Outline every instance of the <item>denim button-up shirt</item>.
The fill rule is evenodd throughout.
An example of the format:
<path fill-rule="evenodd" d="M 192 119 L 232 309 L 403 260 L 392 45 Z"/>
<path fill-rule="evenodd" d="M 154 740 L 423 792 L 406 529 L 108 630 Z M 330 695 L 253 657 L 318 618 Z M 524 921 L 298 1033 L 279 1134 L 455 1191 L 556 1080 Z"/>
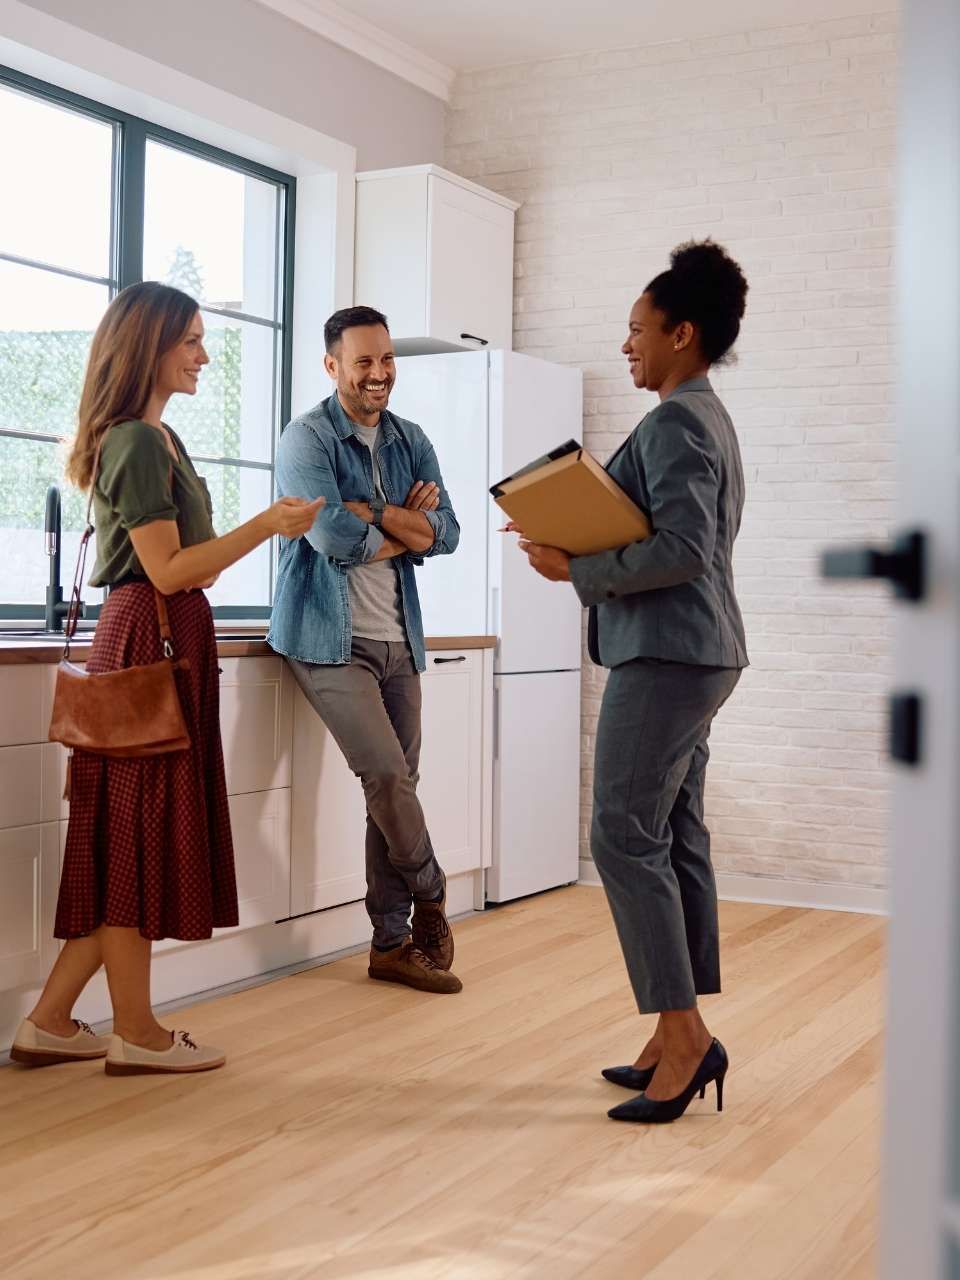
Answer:
<path fill-rule="evenodd" d="M 277 495 L 327 499 L 308 534 L 297 540 L 281 540 L 278 574 L 268 642 L 280 654 L 315 664 L 348 664 L 351 660 L 352 631 L 347 576 L 350 567 L 372 560 L 384 542 L 384 533 L 342 506 L 347 501 L 367 502 L 375 496 L 370 452 L 358 436 L 335 394 L 289 424 L 281 435 L 276 462 Z M 418 671 L 425 670 L 424 636 L 414 569 L 430 556 L 452 553 L 458 545 L 460 529 L 443 482 L 434 449 L 420 427 L 386 411 L 381 416 L 377 457 L 384 496 L 390 505 L 402 506 L 414 482 L 435 482 L 440 488 L 440 504 L 435 512 L 424 513 L 435 533 L 434 545 L 422 554 L 407 553 L 397 557 L 403 616 L 408 642 Z"/>

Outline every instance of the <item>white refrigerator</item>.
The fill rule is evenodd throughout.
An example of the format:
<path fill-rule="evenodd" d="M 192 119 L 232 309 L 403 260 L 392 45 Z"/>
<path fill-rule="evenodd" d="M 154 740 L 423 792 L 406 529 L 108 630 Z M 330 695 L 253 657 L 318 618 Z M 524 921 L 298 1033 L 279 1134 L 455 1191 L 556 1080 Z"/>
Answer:
<path fill-rule="evenodd" d="M 582 433 L 582 372 L 505 350 L 400 357 L 390 409 L 422 426 L 436 449 L 441 471 L 462 529 L 456 554 L 427 561 L 417 578 L 426 635 L 442 636 L 496 635 L 494 690 L 494 779 L 492 864 L 487 874 L 486 896 L 492 902 L 506 901 L 577 880 L 579 850 L 581 609 L 571 585 L 547 582 L 531 569 L 514 536 L 497 532 L 507 520 L 489 495 L 490 486 L 552 448 Z"/>

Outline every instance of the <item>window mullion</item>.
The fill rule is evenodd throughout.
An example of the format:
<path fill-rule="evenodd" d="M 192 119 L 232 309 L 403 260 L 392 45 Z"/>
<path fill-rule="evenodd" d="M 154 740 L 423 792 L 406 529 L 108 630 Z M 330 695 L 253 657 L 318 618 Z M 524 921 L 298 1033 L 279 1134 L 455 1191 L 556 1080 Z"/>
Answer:
<path fill-rule="evenodd" d="M 119 227 L 119 288 L 124 288 L 143 279 L 143 245 L 144 235 L 146 128 L 143 122 L 129 117 L 122 125 L 120 147 L 118 229 Z"/>

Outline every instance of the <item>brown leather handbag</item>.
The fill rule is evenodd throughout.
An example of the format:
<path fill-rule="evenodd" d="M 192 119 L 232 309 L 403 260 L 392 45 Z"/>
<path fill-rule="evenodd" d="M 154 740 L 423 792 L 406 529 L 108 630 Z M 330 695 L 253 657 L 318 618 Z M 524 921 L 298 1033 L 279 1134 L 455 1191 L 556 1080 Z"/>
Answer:
<path fill-rule="evenodd" d="M 189 749 L 190 741 L 175 681 L 175 670 L 190 667 L 187 659 L 176 660 L 165 597 L 154 588 L 164 658 L 152 664 L 129 667 L 101 674 L 90 674 L 70 661 L 70 647 L 80 616 L 80 598 L 88 544 L 95 530 L 90 521 L 103 437 L 94 461 L 84 534 L 81 539 L 73 587 L 65 627 L 65 645 L 56 680 L 49 739 L 69 747 L 109 757 L 141 757 Z"/>

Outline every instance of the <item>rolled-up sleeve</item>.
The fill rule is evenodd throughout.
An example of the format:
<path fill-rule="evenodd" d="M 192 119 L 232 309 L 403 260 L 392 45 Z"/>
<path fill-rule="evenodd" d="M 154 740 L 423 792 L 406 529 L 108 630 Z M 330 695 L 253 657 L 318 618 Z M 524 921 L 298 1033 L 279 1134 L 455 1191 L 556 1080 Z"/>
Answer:
<path fill-rule="evenodd" d="M 161 432 L 151 425 L 138 421 L 128 421 L 109 430 L 103 443 L 97 485 L 116 513 L 122 528 L 127 531 L 158 521 L 175 521 L 178 516 L 178 508 L 173 495 L 171 458 Z"/>
<path fill-rule="evenodd" d="M 319 512 L 306 538 L 316 552 L 347 567 L 363 563 L 373 559 L 383 544 L 383 533 L 344 507 L 331 460 L 323 443 L 306 422 L 294 421 L 284 430 L 279 443 L 276 462 L 277 489 L 280 496 L 293 496 L 311 500 L 323 496 L 327 503 Z"/>
<path fill-rule="evenodd" d="M 452 554 L 458 546 L 460 535 L 460 527 L 455 515 L 450 497 L 445 488 L 435 450 L 425 435 L 421 437 L 416 480 L 436 483 L 439 490 L 439 505 L 434 511 L 423 512 L 434 533 L 434 542 L 424 553 L 410 554 L 415 563 L 422 563 L 424 559 L 439 555 Z"/>

